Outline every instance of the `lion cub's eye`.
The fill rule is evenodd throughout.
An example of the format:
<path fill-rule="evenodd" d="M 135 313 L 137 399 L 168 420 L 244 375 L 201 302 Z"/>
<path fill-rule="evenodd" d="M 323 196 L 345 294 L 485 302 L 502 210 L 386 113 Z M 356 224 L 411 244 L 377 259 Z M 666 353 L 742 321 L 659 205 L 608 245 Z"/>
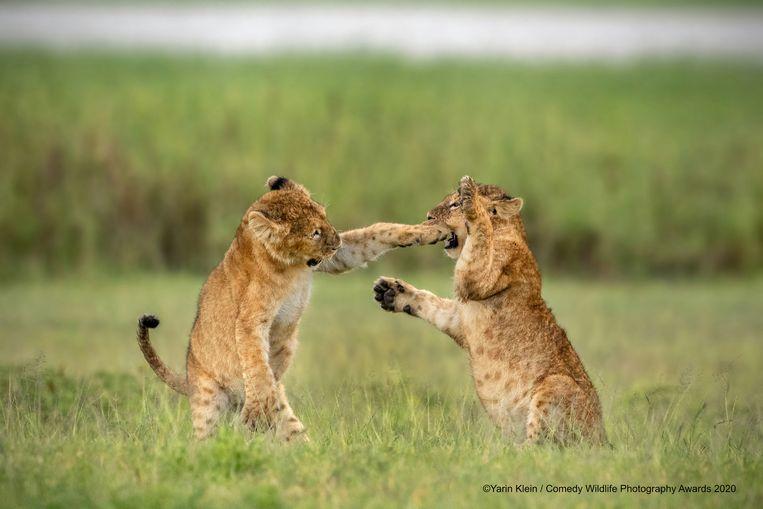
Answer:
<path fill-rule="evenodd" d="M 319 239 L 321 237 L 321 233 L 320 230 L 316 229 L 316 231 L 315 229 L 311 235 L 311 238 L 315 240 Z"/>
<path fill-rule="evenodd" d="M 458 202 L 452 202 L 454 203 L 450 204 L 449 208 L 452 209 L 458 208 L 460 205 L 460 203 Z"/>

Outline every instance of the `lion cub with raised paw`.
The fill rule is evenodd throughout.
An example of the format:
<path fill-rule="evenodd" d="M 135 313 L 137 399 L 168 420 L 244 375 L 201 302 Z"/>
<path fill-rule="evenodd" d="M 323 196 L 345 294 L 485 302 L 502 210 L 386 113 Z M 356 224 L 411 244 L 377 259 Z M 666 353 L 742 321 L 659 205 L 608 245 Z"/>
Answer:
<path fill-rule="evenodd" d="M 309 298 L 313 270 L 339 273 L 362 265 L 395 247 L 437 242 L 447 235 L 446 228 L 429 225 L 410 226 L 381 223 L 339 234 L 329 222 L 323 206 L 314 201 L 303 186 L 282 177 L 270 177 L 266 183 L 270 190 L 248 208 L 222 261 L 211 273 L 200 291 L 197 315 L 191 334 L 184 377 L 170 370 L 157 355 L 149 340 L 148 329 L 159 325 L 158 318 L 147 315 L 139 319 L 138 341 L 145 358 L 158 376 L 173 389 L 190 397 L 194 434 L 201 440 L 213 432 L 222 413 L 230 407 L 240 407 L 242 420 L 251 429 L 275 429 L 276 435 L 283 440 L 307 440 L 305 428 L 290 407 L 281 381 L 297 346 L 297 327 Z"/>
<path fill-rule="evenodd" d="M 492 421 L 506 434 L 523 429 L 526 442 L 533 443 L 545 438 L 564 444 L 581 439 L 597 445 L 606 443 L 599 397 L 576 352 L 541 296 L 541 278 L 536 261 L 528 246 L 524 226 L 519 214 L 523 204 L 522 199 L 509 196 L 498 186 L 477 184 L 470 177 L 463 177 L 458 192 L 449 195 L 427 214 L 428 223 L 446 227 L 451 231 L 445 247 L 448 256 L 457 260 L 455 270 L 455 300 L 441 298 L 397 279 L 381 277 L 374 285 L 375 298 L 384 310 L 407 313 L 425 320 L 452 338 L 468 352 L 477 394 Z"/>

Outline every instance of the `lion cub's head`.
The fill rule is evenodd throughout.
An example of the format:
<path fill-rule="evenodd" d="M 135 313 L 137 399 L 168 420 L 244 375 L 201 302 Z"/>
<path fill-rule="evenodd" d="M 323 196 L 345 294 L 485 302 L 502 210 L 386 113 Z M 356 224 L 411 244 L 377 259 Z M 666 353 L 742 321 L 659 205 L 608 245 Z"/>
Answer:
<path fill-rule="evenodd" d="M 245 214 L 239 231 L 253 241 L 261 243 L 274 258 L 288 265 L 305 264 L 312 267 L 334 254 L 341 244 L 341 240 L 335 228 L 329 223 L 323 206 L 311 199 L 309 192 L 301 185 L 283 177 L 271 176 L 266 183 L 269 191 L 253 204 Z"/>
<path fill-rule="evenodd" d="M 427 223 L 447 227 L 451 233 L 445 241 L 445 251 L 450 258 L 457 259 L 460 255 L 467 237 L 466 220 L 462 211 L 459 193 L 456 191 L 448 195 L 436 206 L 427 213 Z M 479 196 L 475 203 L 485 208 L 490 216 L 494 228 L 501 228 L 513 225 L 520 219 L 518 215 L 524 201 L 520 198 L 515 198 L 509 195 L 498 186 L 486 184 L 477 184 Z"/>

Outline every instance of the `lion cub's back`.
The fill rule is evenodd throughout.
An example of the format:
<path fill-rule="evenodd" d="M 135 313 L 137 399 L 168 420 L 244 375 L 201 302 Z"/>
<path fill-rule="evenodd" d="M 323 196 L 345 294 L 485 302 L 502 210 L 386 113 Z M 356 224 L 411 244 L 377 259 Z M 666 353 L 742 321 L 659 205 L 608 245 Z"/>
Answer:
<path fill-rule="evenodd" d="M 225 278 L 224 271 L 221 264 L 211 272 L 200 292 L 196 319 L 194 323 L 191 335 L 190 350 L 193 360 L 189 354 L 189 362 L 196 361 L 207 372 L 211 371 L 230 376 L 240 372 L 239 360 L 235 347 L 235 323 L 238 307 L 233 298 L 231 289 Z M 189 372 L 194 367 L 189 365 Z"/>

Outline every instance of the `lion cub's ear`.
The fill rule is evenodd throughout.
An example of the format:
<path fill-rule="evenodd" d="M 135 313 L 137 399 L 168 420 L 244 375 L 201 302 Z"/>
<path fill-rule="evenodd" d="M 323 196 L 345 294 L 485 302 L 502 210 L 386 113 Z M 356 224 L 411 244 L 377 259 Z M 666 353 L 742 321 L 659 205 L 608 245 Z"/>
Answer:
<path fill-rule="evenodd" d="M 269 190 L 277 190 L 293 188 L 296 185 L 291 181 L 284 177 L 274 175 L 269 177 L 266 181 L 266 185 Z"/>
<path fill-rule="evenodd" d="M 284 225 L 278 223 L 274 221 L 268 216 L 266 212 L 258 210 L 251 210 L 246 217 L 246 223 L 251 230 L 255 237 L 262 241 L 267 240 L 271 240 L 286 233 Z"/>
<path fill-rule="evenodd" d="M 518 197 L 514 198 L 497 201 L 492 203 L 491 213 L 506 219 L 519 214 L 523 206 L 523 199 Z"/>
<path fill-rule="evenodd" d="M 272 176 L 267 179 L 266 184 L 269 190 L 273 191 L 282 190 L 298 190 L 304 192 L 309 198 L 310 194 L 303 186 L 296 182 L 287 178 L 278 176 Z"/>

